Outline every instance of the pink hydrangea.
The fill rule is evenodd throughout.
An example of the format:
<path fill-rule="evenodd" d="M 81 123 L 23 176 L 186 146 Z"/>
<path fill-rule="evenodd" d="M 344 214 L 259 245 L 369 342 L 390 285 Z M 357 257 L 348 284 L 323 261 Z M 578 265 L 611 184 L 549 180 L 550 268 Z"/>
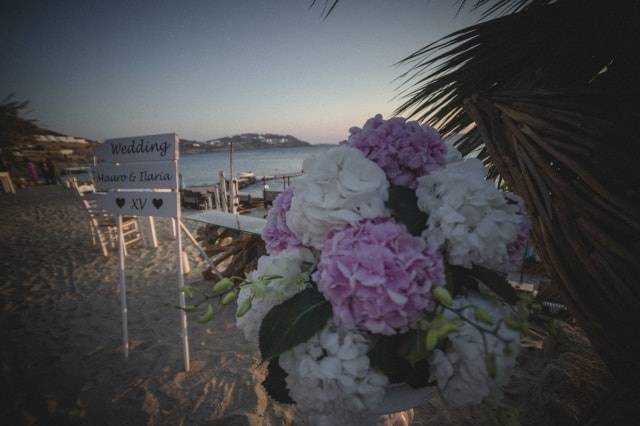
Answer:
<path fill-rule="evenodd" d="M 387 335 L 403 332 L 413 327 L 422 312 L 431 310 L 436 306 L 431 294 L 432 287 L 444 284 L 443 260 L 436 248 L 426 243 L 424 239 L 412 236 L 403 225 L 398 224 L 392 219 L 361 220 L 340 230 L 330 232 L 324 244 L 317 270 L 313 277 L 319 289 L 332 305 L 334 317 L 345 326 Z"/>
<path fill-rule="evenodd" d="M 510 270 L 515 270 L 522 262 L 524 251 L 527 245 L 530 229 L 530 223 L 526 213 L 523 200 L 517 195 L 511 192 L 505 192 L 504 196 L 508 204 L 517 204 L 518 208 L 518 213 L 521 217 L 518 233 L 515 240 L 507 244 L 507 250 L 509 257 Z"/>
<path fill-rule="evenodd" d="M 267 217 L 267 221 L 261 235 L 265 243 L 267 252 L 270 254 L 278 253 L 284 250 L 302 246 L 302 244 L 289 228 L 286 223 L 286 214 L 289 210 L 291 206 L 293 195 L 293 191 L 289 189 L 280 194 L 274 199 L 272 207 L 269 211 Z"/>
<path fill-rule="evenodd" d="M 415 121 L 408 121 L 398 116 L 385 121 L 379 113 L 374 117 L 367 120 L 363 128 L 354 127 L 350 129 L 350 135 L 346 144 L 362 151 L 368 159 L 379 165 L 385 172 L 389 181 L 393 184 L 415 189 L 417 185 L 416 179 L 442 167 L 446 164 L 447 147 L 437 131 L 429 126 L 423 126 Z"/>

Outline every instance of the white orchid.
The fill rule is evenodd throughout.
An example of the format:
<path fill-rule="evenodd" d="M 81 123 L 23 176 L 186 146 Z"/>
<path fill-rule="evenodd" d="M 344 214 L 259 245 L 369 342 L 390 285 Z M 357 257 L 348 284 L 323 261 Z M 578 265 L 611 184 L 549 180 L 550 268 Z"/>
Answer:
<path fill-rule="evenodd" d="M 266 315 L 274 306 L 283 302 L 303 289 L 315 262 L 315 258 L 309 249 L 297 248 L 283 251 L 276 254 L 259 257 L 257 269 L 251 275 L 252 285 L 244 287 L 239 292 L 237 303 L 240 307 L 247 299 L 252 298 L 251 307 L 245 314 L 240 317 L 236 318 L 236 324 L 243 332 L 247 340 L 257 344 L 260 324 Z"/>

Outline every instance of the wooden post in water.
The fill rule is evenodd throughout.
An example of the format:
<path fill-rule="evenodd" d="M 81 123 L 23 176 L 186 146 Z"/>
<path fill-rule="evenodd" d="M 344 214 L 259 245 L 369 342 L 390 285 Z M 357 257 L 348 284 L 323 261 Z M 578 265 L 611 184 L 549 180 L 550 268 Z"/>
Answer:
<path fill-rule="evenodd" d="M 220 187 L 221 209 L 224 212 L 229 212 L 228 204 L 229 198 L 228 200 L 227 182 L 225 177 L 223 171 L 220 171 L 220 184 L 219 182 Z"/>
<path fill-rule="evenodd" d="M 237 178 L 233 177 L 231 178 L 230 193 L 230 213 L 236 214 L 238 209 L 239 200 L 238 199 L 238 182 Z"/>
<path fill-rule="evenodd" d="M 233 143 L 231 140 L 230 144 L 229 159 L 229 171 L 230 179 L 232 179 L 234 175 L 233 172 Z"/>
<path fill-rule="evenodd" d="M 263 206 L 266 210 L 267 207 L 266 194 L 266 181 L 267 183 L 266 178 L 264 175 L 262 179 L 263 183 Z"/>
<path fill-rule="evenodd" d="M 222 210 L 221 205 L 221 198 L 220 193 L 219 184 L 215 184 L 214 187 L 214 191 L 215 209 L 219 211 L 221 211 Z"/>

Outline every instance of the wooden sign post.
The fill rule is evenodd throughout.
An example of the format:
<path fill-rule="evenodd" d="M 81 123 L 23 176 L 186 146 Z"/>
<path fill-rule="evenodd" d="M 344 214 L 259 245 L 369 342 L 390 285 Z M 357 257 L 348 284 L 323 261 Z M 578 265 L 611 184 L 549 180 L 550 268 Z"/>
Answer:
<path fill-rule="evenodd" d="M 124 353 L 127 358 L 129 350 L 124 249 L 124 239 L 122 229 L 122 216 L 147 216 L 152 221 L 154 217 L 167 217 L 181 224 L 181 216 L 178 175 L 179 139 L 175 134 L 160 134 L 107 140 L 96 149 L 96 157 L 95 180 L 97 189 L 108 191 L 102 196 L 96 197 L 99 206 L 117 217 L 120 270 L 120 287 Z M 181 333 L 185 372 L 190 370 L 190 361 L 185 294 L 179 290 Z M 184 288 L 184 267 L 181 229 L 178 225 L 176 232 L 176 240 L 178 271 L 178 290 Z"/>

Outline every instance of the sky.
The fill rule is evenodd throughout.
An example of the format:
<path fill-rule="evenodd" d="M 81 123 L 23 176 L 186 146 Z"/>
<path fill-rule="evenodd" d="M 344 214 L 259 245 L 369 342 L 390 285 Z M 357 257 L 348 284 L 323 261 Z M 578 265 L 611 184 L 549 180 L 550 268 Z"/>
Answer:
<path fill-rule="evenodd" d="M 389 117 L 400 103 L 395 78 L 408 68 L 393 65 L 408 54 L 450 32 L 476 22 L 478 16 L 466 11 L 457 14 L 456 0 L 342 0 L 327 19 L 321 19 L 322 7 L 309 8 L 311 0 L 186 0 L 178 1 L 8 0 L 0 5 L 0 99 L 14 92 L 17 99 L 30 101 L 30 115 L 43 127 L 63 133 L 98 140 L 119 137 L 174 132 L 187 139 L 206 140 L 246 132 L 290 134 L 312 143 L 334 143 L 346 138 L 350 127 L 363 125 L 366 119 L 378 113 Z"/>

